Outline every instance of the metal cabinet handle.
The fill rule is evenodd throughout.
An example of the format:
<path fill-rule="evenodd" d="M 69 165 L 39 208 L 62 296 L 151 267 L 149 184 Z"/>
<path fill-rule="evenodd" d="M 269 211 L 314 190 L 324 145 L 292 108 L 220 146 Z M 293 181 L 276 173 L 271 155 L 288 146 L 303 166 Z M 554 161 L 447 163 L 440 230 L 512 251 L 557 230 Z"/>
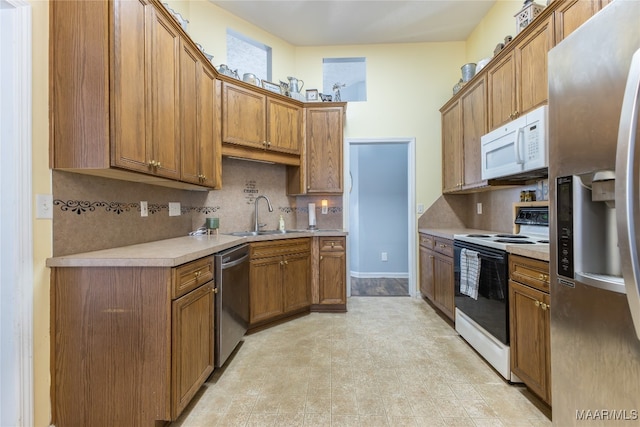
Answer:
<path fill-rule="evenodd" d="M 535 304 L 536 307 L 539 307 L 540 305 L 540 301 L 536 300 L 534 304 Z"/>
<path fill-rule="evenodd" d="M 541 303 L 541 306 L 542 310 L 547 310 L 547 304 L 543 303 Z"/>

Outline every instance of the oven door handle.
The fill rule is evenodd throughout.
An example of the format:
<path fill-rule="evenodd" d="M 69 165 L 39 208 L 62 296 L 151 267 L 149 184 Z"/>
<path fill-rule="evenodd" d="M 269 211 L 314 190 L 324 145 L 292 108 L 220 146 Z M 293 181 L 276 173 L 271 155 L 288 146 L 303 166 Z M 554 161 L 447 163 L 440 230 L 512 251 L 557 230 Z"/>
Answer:
<path fill-rule="evenodd" d="M 489 260 L 500 261 L 504 261 L 504 258 L 502 257 L 488 255 L 480 253 L 479 254 L 480 258 Z"/>

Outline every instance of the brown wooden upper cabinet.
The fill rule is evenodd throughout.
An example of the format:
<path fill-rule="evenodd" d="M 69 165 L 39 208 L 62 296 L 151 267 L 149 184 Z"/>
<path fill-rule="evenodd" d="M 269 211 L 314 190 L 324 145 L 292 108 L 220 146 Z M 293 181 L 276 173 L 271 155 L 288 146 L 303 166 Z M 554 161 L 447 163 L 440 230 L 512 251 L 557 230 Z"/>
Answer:
<path fill-rule="evenodd" d="M 217 113 L 219 109 L 217 103 L 221 83 L 217 81 L 214 74 L 209 67 L 203 65 L 196 48 L 183 41 L 181 45 L 180 55 L 181 69 L 181 111 L 182 117 L 181 140 L 181 180 L 218 189 L 221 185 L 221 143 Z"/>
<path fill-rule="evenodd" d="M 288 103 L 279 99 L 270 97 L 258 91 L 248 89 L 228 82 L 223 82 L 223 94 L 222 137 L 223 143 L 232 144 L 254 149 L 269 150 L 290 154 L 299 155 L 302 138 L 302 108 L 292 103 Z"/>
<path fill-rule="evenodd" d="M 341 105 L 331 107 L 314 107 L 306 109 L 306 193 L 343 193 L 343 121 L 344 109 Z"/>
<path fill-rule="evenodd" d="M 486 77 L 484 76 L 472 83 L 462 96 L 442 109 L 443 167 L 443 193 L 487 186 L 487 181 L 481 179 L 481 136 L 487 132 L 486 105 Z"/>
<path fill-rule="evenodd" d="M 559 43 L 587 20 L 610 2 L 612 0 L 568 0 L 560 2 L 554 13 L 555 25 L 555 37 L 556 43 Z"/>
<path fill-rule="evenodd" d="M 547 58 L 547 52 L 554 46 L 554 38 L 553 15 L 549 15 L 542 23 L 538 23 L 533 31 L 524 38 L 512 43 L 517 43 L 514 48 L 496 62 L 489 65 L 487 73 L 488 81 L 488 111 L 489 129 L 492 130 L 541 105 L 546 104 L 548 99 Z"/>
<path fill-rule="evenodd" d="M 182 159 L 181 146 L 189 152 L 194 150 L 180 143 L 187 136 L 196 135 L 197 144 L 208 144 L 201 138 L 205 133 L 218 130 L 212 99 L 189 97 L 181 91 L 208 91 L 215 75 L 213 68 L 165 8 L 156 0 L 114 1 L 99 2 L 67 1 L 51 1 L 50 15 L 51 73 L 50 95 L 52 156 L 52 167 L 143 182 L 165 183 L 179 181 L 185 181 L 184 188 L 214 187 L 219 184 L 208 180 L 193 179 L 193 158 Z M 200 163 L 194 176 L 212 174 L 210 166 Z M 215 157 L 221 155 L 214 145 L 200 145 Z M 181 165 L 188 167 L 183 175 Z M 191 64 L 185 55 L 192 55 Z M 180 130 L 188 127 L 186 135 Z"/>

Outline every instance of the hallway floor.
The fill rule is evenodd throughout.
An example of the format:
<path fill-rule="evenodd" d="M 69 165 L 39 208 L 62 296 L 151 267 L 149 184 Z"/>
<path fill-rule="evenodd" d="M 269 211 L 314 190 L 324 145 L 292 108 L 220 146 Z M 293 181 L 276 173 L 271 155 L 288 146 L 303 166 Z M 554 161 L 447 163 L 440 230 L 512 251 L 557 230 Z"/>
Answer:
<path fill-rule="evenodd" d="M 409 296 L 408 285 L 408 278 L 359 278 L 351 276 L 351 296 Z"/>
<path fill-rule="evenodd" d="M 351 297 L 348 302 L 348 313 L 333 314 L 314 313 L 247 336 L 236 353 L 223 369 L 216 370 L 173 426 L 430 426 L 551 426 L 548 411 L 522 386 L 509 385 L 446 324 L 425 301 L 415 298 L 388 297 L 366 298 Z"/>

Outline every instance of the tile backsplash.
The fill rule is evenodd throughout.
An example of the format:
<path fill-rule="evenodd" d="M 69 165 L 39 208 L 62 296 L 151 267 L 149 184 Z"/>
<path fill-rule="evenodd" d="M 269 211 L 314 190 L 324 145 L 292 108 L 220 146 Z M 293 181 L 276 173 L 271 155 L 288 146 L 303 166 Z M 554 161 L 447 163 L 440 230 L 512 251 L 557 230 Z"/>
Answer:
<path fill-rule="evenodd" d="M 121 246 L 187 235 L 191 231 L 204 225 L 207 217 L 219 217 L 220 233 L 254 229 L 255 198 L 264 194 L 271 202 L 274 211 L 269 213 L 266 201 L 260 200 L 258 205 L 260 222 L 266 224 L 265 229 L 276 229 L 281 214 L 288 229 L 308 228 L 308 203 L 316 203 L 317 228 L 342 228 L 342 196 L 286 196 L 286 166 L 223 158 L 223 186 L 221 190 L 203 191 L 190 191 L 98 177 L 56 170 L 53 171 L 53 255 L 57 256 Z M 179 202 L 181 206 L 181 216 L 169 216 L 169 202 Z M 146 201 L 148 205 L 148 217 L 141 217 L 140 201 Z M 320 214 L 321 199 L 328 200 L 328 211 L 326 215 Z"/>

